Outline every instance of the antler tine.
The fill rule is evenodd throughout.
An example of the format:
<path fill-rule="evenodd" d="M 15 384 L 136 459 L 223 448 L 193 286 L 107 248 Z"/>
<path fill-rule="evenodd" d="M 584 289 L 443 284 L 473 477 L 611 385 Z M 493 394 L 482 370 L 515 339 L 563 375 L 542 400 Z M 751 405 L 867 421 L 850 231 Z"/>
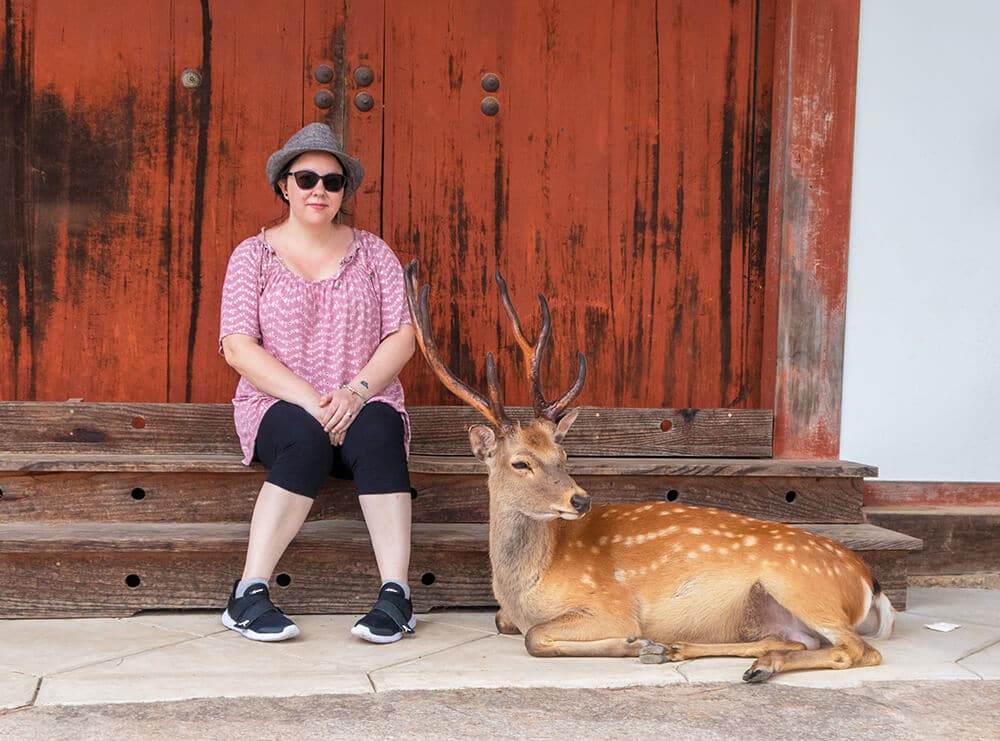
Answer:
<path fill-rule="evenodd" d="M 517 313 L 510 298 L 506 282 L 498 270 L 495 275 L 504 306 L 512 323 L 516 339 L 525 357 L 525 368 L 528 379 L 532 386 L 533 400 L 533 407 L 536 417 L 541 415 L 547 405 L 540 380 L 541 364 L 551 336 L 551 318 L 547 302 L 543 294 L 538 294 L 541 307 L 542 327 L 537 342 L 533 345 L 525 336 Z"/>
<path fill-rule="evenodd" d="M 581 392 L 586 378 L 587 366 L 586 359 L 583 353 L 578 351 L 577 355 L 579 367 L 577 379 L 572 387 L 557 400 L 543 410 L 542 416 L 547 419 L 554 420 L 558 420 L 569 406 Z"/>
<path fill-rule="evenodd" d="M 492 411 L 501 424 L 502 429 L 512 429 L 513 423 L 507 415 L 503 403 L 503 397 L 493 353 L 489 352 L 487 355 L 487 379 Z"/>
<path fill-rule="evenodd" d="M 420 289 L 418 298 L 418 262 L 415 258 L 404 268 L 404 282 L 408 305 L 413 320 L 416 337 L 422 351 L 430 366 L 444 386 L 461 400 L 478 411 L 497 428 L 504 429 L 511 425 L 500 404 L 493 405 L 453 374 L 441 358 L 433 336 L 428 308 L 429 284 Z"/>

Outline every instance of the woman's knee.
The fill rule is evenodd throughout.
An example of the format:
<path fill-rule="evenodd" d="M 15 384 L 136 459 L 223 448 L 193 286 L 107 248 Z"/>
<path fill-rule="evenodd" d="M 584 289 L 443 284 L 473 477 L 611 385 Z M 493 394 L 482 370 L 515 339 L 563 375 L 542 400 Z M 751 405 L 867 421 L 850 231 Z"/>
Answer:
<path fill-rule="evenodd" d="M 257 440 L 257 457 L 271 472 L 268 480 L 282 487 L 307 496 L 314 496 L 325 477 L 329 475 L 333 460 L 333 449 L 327 434 L 317 420 L 299 407 L 281 401 L 270 409 L 262 422 Z"/>
<path fill-rule="evenodd" d="M 359 494 L 399 492 L 409 492 L 410 488 L 404 443 L 405 429 L 400 413 L 387 404 L 376 402 L 365 406 L 349 430 L 342 449 L 344 461 L 351 470 Z"/>

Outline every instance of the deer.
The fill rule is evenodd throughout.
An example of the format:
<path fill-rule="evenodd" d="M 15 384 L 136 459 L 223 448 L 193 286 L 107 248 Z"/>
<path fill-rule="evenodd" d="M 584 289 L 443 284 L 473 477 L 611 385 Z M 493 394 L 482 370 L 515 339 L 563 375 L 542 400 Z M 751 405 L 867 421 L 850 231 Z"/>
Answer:
<path fill-rule="evenodd" d="M 506 413 L 493 352 L 486 354 L 487 399 L 451 372 L 439 354 L 429 318 L 429 284 L 418 290 L 418 260 L 411 261 L 404 270 L 405 289 L 418 344 L 431 369 L 446 388 L 489 421 L 468 428 L 472 454 L 487 467 L 489 502 L 489 551 L 494 595 L 499 606 L 495 621 L 499 634 L 523 634 L 526 651 L 532 656 L 638 657 L 642 663 L 657 664 L 714 656 L 755 658 L 741 678 L 748 683 L 763 682 L 779 672 L 812 669 L 843 669 L 881 664 L 881 654 L 860 636 L 890 637 L 895 611 L 863 560 L 836 541 L 781 523 L 757 519 L 734 512 L 669 502 L 591 504 L 591 498 L 569 475 L 564 441 L 579 412 L 569 407 L 583 389 L 587 366 L 584 354 L 578 351 L 578 375 L 570 390 L 548 403 L 540 379 L 542 361 L 551 344 L 551 315 L 545 295 L 538 294 L 542 323 L 536 342 L 528 341 L 500 271 L 494 276 L 524 362 L 535 418 L 529 423 L 514 422 Z"/>

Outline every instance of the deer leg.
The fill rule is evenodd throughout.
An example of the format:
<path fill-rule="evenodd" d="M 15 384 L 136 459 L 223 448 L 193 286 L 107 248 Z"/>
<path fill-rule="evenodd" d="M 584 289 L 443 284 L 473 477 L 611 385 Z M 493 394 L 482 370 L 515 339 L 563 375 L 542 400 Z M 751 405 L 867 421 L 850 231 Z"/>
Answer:
<path fill-rule="evenodd" d="M 500 634 L 509 635 L 516 635 L 521 633 L 520 629 L 513 623 L 508 620 L 504 614 L 502 607 L 497 613 L 495 617 L 496 628 Z"/>
<path fill-rule="evenodd" d="M 882 660 L 881 654 L 861 638 L 849 630 L 838 631 L 833 646 L 829 648 L 792 652 L 780 650 L 769 651 L 758 658 L 743 676 L 744 681 L 755 683 L 765 681 L 778 672 L 808 669 L 845 669 L 854 667 L 879 665 Z"/>
<path fill-rule="evenodd" d="M 569 611 L 549 621 L 532 627 L 525 635 L 525 647 L 532 656 L 541 657 L 571 656 L 582 657 L 637 657 L 644 641 L 615 634 L 620 633 L 629 634 L 629 630 L 621 631 L 617 621 L 609 625 L 593 615 L 576 611 Z M 639 626 L 635 624 L 632 632 L 637 632 Z"/>
<path fill-rule="evenodd" d="M 770 652 L 781 651 L 789 652 L 802 651 L 807 648 L 803 643 L 786 640 L 776 635 L 770 635 L 760 640 L 751 642 L 713 644 L 679 643 L 661 644 L 649 642 L 640 649 L 639 656 L 642 663 L 655 664 L 706 657 L 760 657 Z"/>

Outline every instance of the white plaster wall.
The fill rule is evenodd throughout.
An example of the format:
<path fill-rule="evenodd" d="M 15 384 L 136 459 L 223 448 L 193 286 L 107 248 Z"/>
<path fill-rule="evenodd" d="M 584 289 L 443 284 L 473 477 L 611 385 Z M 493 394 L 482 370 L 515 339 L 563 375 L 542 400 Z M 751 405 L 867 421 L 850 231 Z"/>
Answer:
<path fill-rule="evenodd" d="M 841 457 L 879 466 L 881 480 L 940 481 L 1000 481 L 1000 3 L 995 0 L 862 0 L 848 286 Z"/>

